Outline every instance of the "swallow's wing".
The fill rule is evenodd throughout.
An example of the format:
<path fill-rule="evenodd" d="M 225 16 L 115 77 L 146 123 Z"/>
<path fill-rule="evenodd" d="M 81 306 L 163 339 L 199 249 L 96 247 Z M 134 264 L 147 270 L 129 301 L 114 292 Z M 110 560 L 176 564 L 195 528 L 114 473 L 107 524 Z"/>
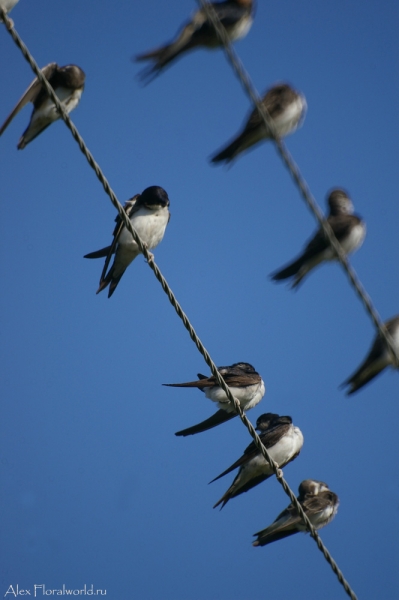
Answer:
<path fill-rule="evenodd" d="M 338 215 L 327 218 L 327 221 L 331 227 L 336 238 L 340 242 L 346 237 L 348 236 L 353 226 L 359 223 L 360 219 L 353 215 Z M 321 253 L 329 246 L 329 242 L 324 234 L 323 230 L 320 229 L 308 243 L 305 248 L 302 257 L 305 261 L 309 256 L 314 256 Z"/>
<path fill-rule="evenodd" d="M 101 283 L 105 280 L 111 258 L 114 253 L 115 253 L 119 238 L 123 228 L 124 224 L 119 214 L 115 219 L 116 224 L 113 233 L 113 239 L 112 244 L 107 248 L 109 248 L 101 275 L 100 280 L 100 286 L 101 288 Z M 136 202 L 139 195 L 139 193 L 124 203 L 124 208 L 126 213 L 129 218 L 137 211 Z"/>
<path fill-rule="evenodd" d="M 30 102 L 34 102 L 38 95 L 42 89 L 42 85 L 38 79 L 39 78 L 35 78 L 18 102 L 12 111 L 3 124 L 0 129 L 0 136 L 3 133 L 13 119 L 18 113 L 26 104 Z M 41 69 L 44 76 L 49 80 L 57 68 L 57 63 L 50 63 Z"/>
<path fill-rule="evenodd" d="M 287 432 L 291 425 L 287 423 L 285 424 L 280 424 L 263 433 L 259 436 L 263 444 L 267 450 L 276 444 Z M 233 464 L 209 483 L 213 482 L 229 473 L 235 469 L 247 463 L 260 452 L 254 442 L 251 442 L 247 447 L 241 457 Z"/>

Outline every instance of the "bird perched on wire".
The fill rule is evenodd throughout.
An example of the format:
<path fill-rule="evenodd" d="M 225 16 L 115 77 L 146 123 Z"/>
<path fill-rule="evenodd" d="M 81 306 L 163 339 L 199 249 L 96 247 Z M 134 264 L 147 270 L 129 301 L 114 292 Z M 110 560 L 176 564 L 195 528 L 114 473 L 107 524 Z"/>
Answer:
<path fill-rule="evenodd" d="M 0 0 L 0 8 L 1 8 L 7 13 L 9 13 L 12 9 L 18 2 L 20 0 Z M 11 23 L 10 22 L 10 27 L 14 26 L 12 19 L 10 19 Z M 3 20 L 0 15 L 0 23 L 4 22 L 3 21 Z"/>
<path fill-rule="evenodd" d="M 306 100 L 304 96 L 285 83 L 280 83 L 271 88 L 265 95 L 262 100 L 262 106 L 273 120 L 277 137 L 281 138 L 295 131 L 303 122 L 307 107 Z M 255 108 L 251 113 L 242 130 L 236 138 L 224 148 L 211 157 L 211 162 L 214 163 L 224 162 L 229 163 L 240 154 L 263 140 L 272 139 L 271 134 L 257 108 Z"/>
<path fill-rule="evenodd" d="M 303 445 L 303 435 L 299 428 L 293 425 L 291 417 L 270 413 L 264 413 L 257 419 L 256 428 L 260 433 L 260 439 L 274 462 L 281 468 L 296 458 L 300 452 Z M 214 506 L 214 508 L 222 504 L 221 509 L 231 499 L 249 490 L 269 478 L 274 474 L 273 470 L 253 441 L 245 450 L 243 455 L 234 464 L 210 482 L 215 481 L 239 467 L 239 471 L 230 487 Z"/>
<path fill-rule="evenodd" d="M 366 225 L 360 217 L 353 214 L 353 204 L 345 191 L 341 189 L 334 189 L 329 195 L 327 199 L 329 210 L 327 221 L 344 252 L 348 254 L 358 249 L 363 242 L 366 232 Z M 323 261 L 337 260 L 334 252 L 321 227 L 308 243 L 300 256 L 291 263 L 270 275 L 272 280 L 278 281 L 293 277 L 292 288 L 296 288 L 307 274 Z"/>
<path fill-rule="evenodd" d="M 192 18 L 181 30 L 177 36 L 172 42 L 154 50 L 135 56 L 136 61 L 151 61 L 151 65 L 140 73 L 141 80 L 149 82 L 154 78 L 168 65 L 183 53 L 198 47 L 215 48 L 222 45 L 211 22 L 209 21 L 203 7 L 194 13 Z M 243 37 L 247 34 L 253 22 L 254 10 L 254 0 L 227 0 L 222 2 L 212 3 L 217 16 L 227 33 L 231 42 Z"/>
<path fill-rule="evenodd" d="M 255 370 L 253 366 L 247 363 L 240 362 L 230 366 L 218 367 L 218 370 L 235 398 L 239 401 L 241 408 L 246 411 L 258 404 L 265 394 L 265 386 L 261 377 Z M 218 385 L 214 376 L 207 377 L 198 372 L 198 381 L 194 381 L 185 383 L 169 384 L 162 385 L 173 387 L 191 387 L 196 388 L 205 393 L 206 397 L 218 404 L 219 409 L 213 416 L 198 424 L 183 430 L 176 432 L 175 436 L 186 436 L 196 434 L 205 431 L 223 423 L 237 416 L 234 408 L 228 399 L 222 388 Z"/>
<path fill-rule="evenodd" d="M 142 241 L 148 249 L 153 249 L 162 241 L 166 227 L 170 219 L 169 206 L 170 202 L 167 192 L 160 186 L 150 186 L 141 193 L 136 195 L 125 203 L 125 209 L 132 225 Z M 115 218 L 116 224 L 113 234 L 113 241 L 111 245 L 97 251 L 88 254 L 83 257 L 91 259 L 106 257 L 97 294 L 109 286 L 108 297 L 111 297 L 126 269 L 130 264 L 141 252 L 131 233 L 126 228 L 119 215 Z M 114 262 L 108 272 L 107 271 L 112 254 L 115 254 Z"/>
<path fill-rule="evenodd" d="M 337 512 L 339 504 L 339 497 L 329 489 L 326 483 L 309 479 L 301 482 L 297 499 L 306 515 L 315 529 L 317 530 L 325 526 L 333 519 Z M 276 519 L 270 526 L 256 533 L 257 539 L 252 546 L 263 546 L 302 531 L 306 532 L 307 529 L 305 524 L 298 513 L 294 503 L 291 503 Z"/>
<path fill-rule="evenodd" d="M 20 139 L 17 148 L 22 149 L 36 137 L 41 133 L 52 123 L 60 118 L 59 114 L 54 103 L 48 95 L 39 80 L 36 77 L 23 95 L 0 129 L 0 135 L 3 133 L 12 120 L 17 114 L 28 102 L 32 102 L 34 106 L 30 122 L 27 128 Z M 85 74 L 81 68 L 75 65 L 68 65 L 60 68 L 56 63 L 51 63 L 41 69 L 43 74 L 49 82 L 67 113 L 69 113 L 78 105 L 84 88 Z"/>
<path fill-rule="evenodd" d="M 383 371 L 386 367 L 391 366 L 394 368 L 399 368 L 388 349 L 386 343 L 378 333 L 374 339 L 371 349 L 366 358 L 355 372 L 343 383 L 341 387 L 350 386 L 347 395 L 352 394 L 358 390 Z M 385 322 L 385 326 L 389 335 L 391 336 L 397 357 L 399 357 L 399 315 L 398 315 Z"/>

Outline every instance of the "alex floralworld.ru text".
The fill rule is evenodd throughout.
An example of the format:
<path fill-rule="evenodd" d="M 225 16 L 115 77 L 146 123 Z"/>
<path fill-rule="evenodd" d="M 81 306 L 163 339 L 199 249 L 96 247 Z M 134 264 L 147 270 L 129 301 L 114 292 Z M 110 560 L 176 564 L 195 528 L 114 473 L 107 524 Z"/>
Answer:
<path fill-rule="evenodd" d="M 18 584 L 16 586 L 10 585 L 3 597 L 7 597 L 14 596 L 12 597 L 29 596 L 33 597 L 44 596 L 100 596 L 98 595 L 105 596 L 107 592 L 101 589 L 94 589 L 93 583 L 91 586 L 84 585 L 82 589 L 69 589 L 63 584 L 62 588 L 56 589 L 47 589 L 44 584 L 36 584 L 30 589 L 21 589 Z"/>

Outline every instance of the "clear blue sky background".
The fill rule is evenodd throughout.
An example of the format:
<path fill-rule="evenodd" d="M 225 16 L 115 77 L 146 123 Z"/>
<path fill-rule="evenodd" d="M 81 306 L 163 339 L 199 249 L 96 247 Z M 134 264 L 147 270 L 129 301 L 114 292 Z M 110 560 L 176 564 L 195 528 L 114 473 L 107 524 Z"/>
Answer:
<path fill-rule="evenodd" d="M 30 118 L 30 107 L 21 112 L 0 139 L 1 188 L 2 314 L 1 524 L 0 596 L 10 585 L 82 588 L 83 583 L 107 590 L 108 599 L 218 600 L 285 599 L 336 600 L 346 595 L 310 536 L 298 535 L 264 548 L 252 548 L 252 534 L 270 523 L 289 501 L 274 478 L 232 501 L 220 512 L 211 508 L 231 483 L 232 476 L 206 484 L 239 457 L 251 439 L 239 419 L 192 438 L 176 438 L 174 432 L 209 417 L 215 408 L 200 392 L 160 387 L 163 382 L 188 381 L 207 368 L 143 258 L 138 258 L 126 273 L 113 297 L 95 294 L 103 262 L 83 260 L 83 255 L 110 243 L 115 211 L 63 122 L 54 124 L 22 152 L 15 147 Z M 150 185 L 162 185 L 170 194 L 172 218 L 162 243 L 155 251 L 156 260 L 217 365 L 247 360 L 262 374 L 268 390 L 262 402 L 248 414 L 253 423 L 263 411 L 291 415 L 306 437 L 302 454 L 283 471 L 294 491 L 305 477 L 324 480 L 341 498 L 338 516 L 320 535 L 361 600 L 395 600 L 399 593 L 398 374 L 389 370 L 349 400 L 337 387 L 363 360 L 375 331 L 339 265 L 327 265 L 311 274 L 296 293 L 269 281 L 268 274 L 295 256 L 316 226 L 272 145 L 266 143 L 239 159 L 231 169 L 210 166 L 207 158 L 238 130 L 251 107 L 222 52 L 199 51 L 186 56 L 144 89 L 139 85 L 131 56 L 168 41 L 196 6 L 192 0 L 130 2 L 21 0 L 10 15 L 39 65 L 78 63 L 87 74 L 86 89 L 72 118 L 122 202 Z M 398 113 L 398 5 L 396 1 L 270 2 L 260 0 L 253 29 L 236 47 L 260 94 L 279 80 L 288 81 L 307 96 L 308 113 L 303 127 L 286 141 L 323 210 L 327 191 L 338 185 L 347 189 L 369 228 L 365 243 L 351 261 L 384 320 L 398 313 L 399 132 Z M 0 28 L 1 83 L 0 122 L 5 118 L 32 79 L 32 72 L 4 28 Z"/>

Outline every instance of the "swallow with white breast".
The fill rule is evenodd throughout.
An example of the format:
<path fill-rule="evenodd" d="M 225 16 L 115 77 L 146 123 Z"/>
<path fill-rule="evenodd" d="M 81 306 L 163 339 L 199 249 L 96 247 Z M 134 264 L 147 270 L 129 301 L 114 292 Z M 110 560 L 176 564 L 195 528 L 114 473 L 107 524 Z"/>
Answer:
<path fill-rule="evenodd" d="M 263 397 L 265 393 L 265 386 L 261 377 L 255 370 L 253 366 L 247 363 L 240 362 L 230 366 L 218 367 L 218 370 L 235 398 L 239 401 L 241 408 L 246 411 L 257 405 Z M 169 384 L 162 385 L 173 387 L 189 387 L 196 388 L 205 393 L 207 398 L 218 404 L 219 409 L 213 416 L 198 424 L 183 430 L 176 432 L 175 436 L 186 436 L 196 434 L 205 431 L 221 424 L 237 416 L 234 407 L 229 401 L 223 389 L 217 384 L 214 376 L 207 377 L 198 372 L 198 381 L 194 381 L 185 383 Z"/>
<path fill-rule="evenodd" d="M 19 141 L 17 148 L 22 149 L 49 126 L 60 117 L 54 103 L 47 94 L 39 80 L 36 77 L 21 98 L 0 129 L 0 136 L 3 133 L 12 120 L 18 113 L 28 102 L 32 102 L 34 107 L 29 124 Z M 85 74 L 81 68 L 75 65 L 68 65 L 60 68 L 56 63 L 51 63 L 40 70 L 49 82 L 67 113 L 69 113 L 78 105 L 84 88 Z"/>
<path fill-rule="evenodd" d="M 366 232 L 366 225 L 361 218 L 353 213 L 353 204 L 345 191 L 341 189 L 334 189 L 329 195 L 327 201 L 330 209 L 327 221 L 344 252 L 348 254 L 356 250 L 362 245 Z M 272 280 L 279 281 L 293 277 L 292 288 L 296 288 L 307 274 L 323 261 L 336 260 L 335 253 L 326 238 L 322 229 L 319 229 L 315 235 L 308 243 L 303 252 L 298 258 L 288 265 L 270 276 Z"/>
<path fill-rule="evenodd" d="M 281 138 L 295 131 L 303 122 L 307 107 L 307 104 L 304 96 L 285 83 L 280 83 L 271 88 L 265 95 L 262 100 L 262 105 L 274 122 L 277 137 Z M 263 140 L 271 139 L 271 135 L 256 107 L 251 113 L 239 135 L 223 149 L 211 157 L 211 162 L 214 163 L 224 162 L 229 163 L 234 160 L 237 156 Z"/>
<path fill-rule="evenodd" d="M 153 63 L 141 72 L 140 78 L 147 83 L 156 77 L 162 70 L 179 56 L 188 51 L 200 47 L 204 47 L 212 49 L 220 46 L 221 44 L 212 24 L 207 18 L 204 9 L 200 8 L 193 16 L 191 20 L 184 26 L 174 41 L 154 50 L 136 56 L 136 61 L 149 61 Z M 238 40 L 247 34 L 253 22 L 254 8 L 254 0 L 229 0 L 212 4 L 217 16 L 224 27 L 231 41 Z"/>
<path fill-rule="evenodd" d="M 326 483 L 309 479 L 301 482 L 297 499 L 306 515 L 313 526 L 317 530 L 325 526 L 333 519 L 337 512 L 339 504 L 339 497 L 329 489 Z M 299 515 L 295 506 L 292 502 L 276 519 L 270 526 L 256 533 L 257 539 L 252 546 L 263 546 L 273 542 L 303 531 L 307 531 L 306 525 Z"/>
<path fill-rule="evenodd" d="M 291 417 L 287 416 L 281 416 L 271 413 L 262 414 L 257 420 L 256 428 L 260 432 L 260 439 L 271 457 L 281 469 L 299 455 L 303 445 L 303 435 L 299 428 L 293 425 Z M 253 442 L 245 450 L 241 458 L 209 483 L 215 481 L 239 467 L 239 471 L 232 484 L 226 492 L 214 506 L 214 508 L 222 504 L 221 509 L 231 499 L 249 490 L 269 478 L 274 474 L 270 465 Z"/>
<path fill-rule="evenodd" d="M 380 373 L 387 367 L 398 368 L 394 361 L 391 353 L 388 349 L 385 341 L 378 334 L 374 339 L 371 349 L 365 359 L 355 373 L 348 378 L 340 387 L 350 386 L 347 395 L 353 394 L 365 385 Z M 396 354 L 399 358 L 399 314 L 384 323 L 388 333 L 391 337 Z"/>
<path fill-rule="evenodd" d="M 167 192 L 160 186 L 150 186 L 141 193 L 133 197 L 125 203 L 125 209 L 132 225 L 147 249 L 154 249 L 163 239 L 166 227 L 170 219 L 169 206 L 170 202 Z M 141 252 L 138 246 L 118 215 L 115 220 L 116 224 L 113 234 L 113 241 L 111 245 L 97 251 L 88 254 L 83 257 L 93 259 L 106 257 L 97 294 L 109 285 L 108 297 L 111 297 L 126 269 L 130 264 Z M 115 256 L 114 261 L 108 272 L 106 272 L 113 253 Z"/>

